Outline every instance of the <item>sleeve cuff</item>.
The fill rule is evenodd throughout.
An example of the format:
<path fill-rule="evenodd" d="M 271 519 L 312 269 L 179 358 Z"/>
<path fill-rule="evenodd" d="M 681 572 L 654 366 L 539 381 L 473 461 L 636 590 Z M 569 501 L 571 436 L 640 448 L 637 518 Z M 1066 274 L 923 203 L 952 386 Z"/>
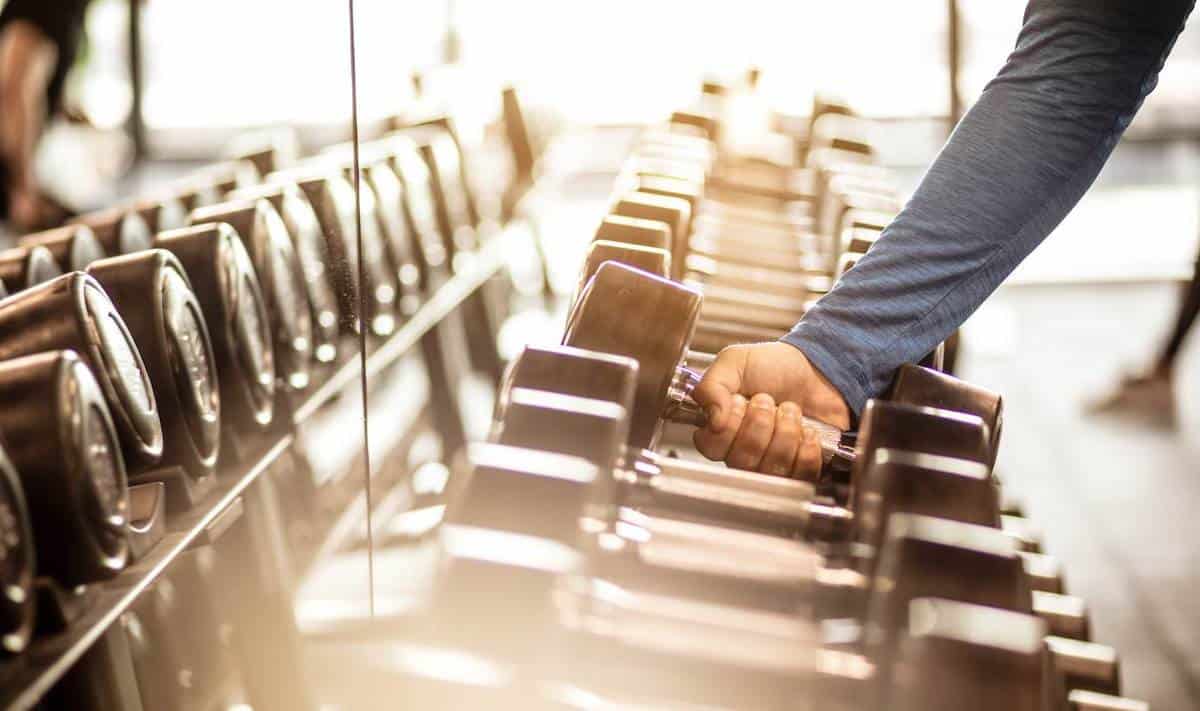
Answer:
<path fill-rule="evenodd" d="M 869 397 L 865 382 L 854 372 L 852 367 L 845 363 L 845 357 L 836 357 L 831 346 L 836 340 L 832 335 L 824 333 L 813 324 L 802 322 L 794 327 L 792 331 L 780 338 L 781 342 L 789 344 L 803 352 L 815 368 L 821 372 L 842 395 L 853 414 L 856 421 L 859 417 Z"/>

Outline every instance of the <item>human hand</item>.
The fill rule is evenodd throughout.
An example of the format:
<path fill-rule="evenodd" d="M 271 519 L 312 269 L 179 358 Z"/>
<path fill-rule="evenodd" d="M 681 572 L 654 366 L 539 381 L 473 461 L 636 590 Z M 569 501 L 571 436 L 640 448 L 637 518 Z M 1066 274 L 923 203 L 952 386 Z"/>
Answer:
<path fill-rule="evenodd" d="M 849 427 L 850 411 L 842 395 L 809 361 L 802 351 L 786 343 L 771 342 L 732 346 L 721 351 L 693 392 L 693 396 L 709 417 L 707 426 L 696 430 L 693 439 L 698 450 L 710 459 L 723 460 L 732 467 L 788 477 L 811 478 L 819 471 L 822 460 L 819 432 L 803 425 L 802 415 L 816 419 L 844 430 Z"/>

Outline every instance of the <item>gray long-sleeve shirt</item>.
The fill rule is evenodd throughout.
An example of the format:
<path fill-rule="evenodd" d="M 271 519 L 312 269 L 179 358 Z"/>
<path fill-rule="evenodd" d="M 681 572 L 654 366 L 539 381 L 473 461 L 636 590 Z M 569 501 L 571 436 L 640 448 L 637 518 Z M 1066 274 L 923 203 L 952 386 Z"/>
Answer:
<path fill-rule="evenodd" d="M 799 348 L 842 394 L 853 411 L 859 414 L 867 399 L 884 392 L 899 365 L 917 360 L 952 333 L 1072 209 L 1096 177 L 1145 97 L 1154 88 L 1161 67 L 1194 4 L 1194 0 L 1030 0 L 1014 52 L 958 126 L 909 201 L 864 258 L 782 340 Z"/>

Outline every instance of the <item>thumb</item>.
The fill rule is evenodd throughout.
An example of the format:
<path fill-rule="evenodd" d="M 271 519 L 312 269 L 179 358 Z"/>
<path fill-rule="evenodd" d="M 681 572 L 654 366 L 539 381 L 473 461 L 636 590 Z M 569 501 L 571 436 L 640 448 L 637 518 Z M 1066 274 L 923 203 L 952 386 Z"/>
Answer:
<path fill-rule="evenodd" d="M 708 418 L 708 428 L 714 432 L 721 432 L 726 425 L 731 411 L 732 397 L 741 391 L 747 356 L 745 349 L 730 347 L 722 350 L 708 369 L 693 392 L 694 399 L 704 410 Z"/>

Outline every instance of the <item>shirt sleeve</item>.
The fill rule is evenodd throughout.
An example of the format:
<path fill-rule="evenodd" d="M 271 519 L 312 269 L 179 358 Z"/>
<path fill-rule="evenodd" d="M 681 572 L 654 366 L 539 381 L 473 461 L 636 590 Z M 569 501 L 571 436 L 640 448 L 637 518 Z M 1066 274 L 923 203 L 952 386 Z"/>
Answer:
<path fill-rule="evenodd" d="M 1195 0 L 1088 0 L 1073 2 L 1031 0 L 1013 53 L 954 131 L 907 204 L 865 256 L 781 340 L 799 348 L 843 395 L 851 409 L 858 415 L 868 399 L 884 391 L 901 363 L 917 361 L 952 333 L 1069 212 L 1088 189 L 1141 104 L 1155 86 L 1159 72 Z"/>

